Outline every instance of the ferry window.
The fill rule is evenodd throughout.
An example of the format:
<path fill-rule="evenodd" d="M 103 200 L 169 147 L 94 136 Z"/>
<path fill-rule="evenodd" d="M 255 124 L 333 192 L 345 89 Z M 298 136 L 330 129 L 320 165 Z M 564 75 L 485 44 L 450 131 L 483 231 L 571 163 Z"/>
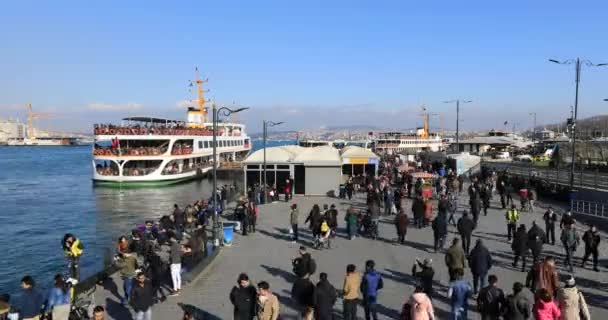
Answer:
<path fill-rule="evenodd" d="M 198 144 L 199 149 L 202 149 L 203 147 L 203 142 L 201 141 L 199 141 Z"/>
<path fill-rule="evenodd" d="M 204 148 L 209 148 L 209 142 L 208 141 L 204 141 Z"/>
<path fill-rule="evenodd" d="M 277 169 L 289 169 L 289 165 L 277 165 Z"/>

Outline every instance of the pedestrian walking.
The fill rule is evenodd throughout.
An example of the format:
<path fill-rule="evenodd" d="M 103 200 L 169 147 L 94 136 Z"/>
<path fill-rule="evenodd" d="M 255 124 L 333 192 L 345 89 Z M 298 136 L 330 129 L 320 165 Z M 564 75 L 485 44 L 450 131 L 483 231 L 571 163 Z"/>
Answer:
<path fill-rule="evenodd" d="M 424 291 L 423 287 L 418 284 L 415 288 L 414 292 L 409 298 L 406 303 L 409 307 L 409 320 L 434 320 L 435 318 L 432 302 L 429 297 Z"/>
<path fill-rule="evenodd" d="M 414 223 L 417 228 L 422 228 L 423 224 L 423 219 L 425 211 L 425 206 L 424 202 L 422 198 L 418 196 L 417 195 L 413 202 L 412 206 L 412 210 L 414 219 Z"/>
<path fill-rule="evenodd" d="M 357 210 L 353 207 L 351 206 L 347 211 L 345 218 L 344 217 L 347 227 L 347 232 L 349 239 L 350 240 L 351 240 L 356 236 L 358 229 L 357 223 L 358 219 L 357 217 L 358 215 Z"/>
<path fill-rule="evenodd" d="M 342 292 L 343 298 L 343 316 L 344 320 L 357 320 L 357 308 L 359 300 L 359 289 L 361 284 L 362 278 L 360 273 L 356 272 L 356 266 L 353 264 L 349 264 L 346 269 L 346 274 L 345 278 Z"/>
<path fill-rule="evenodd" d="M 577 289 L 574 277 L 571 275 L 566 279 L 564 287 L 558 290 L 557 295 L 557 303 L 561 313 L 561 317 L 560 320 L 590 320 L 591 318 L 588 306 L 582 293 Z"/>
<path fill-rule="evenodd" d="M 363 277 L 361 284 L 361 291 L 363 295 L 363 302 L 365 313 L 365 319 L 368 320 L 372 319 L 377 320 L 378 318 L 377 313 L 378 295 L 379 291 L 383 288 L 383 280 L 381 275 L 375 271 L 375 262 L 372 260 L 368 260 L 366 263 L 366 271 Z"/>
<path fill-rule="evenodd" d="M 129 253 L 125 252 L 126 253 L 119 253 L 115 258 L 115 265 L 118 267 L 120 276 L 123 282 L 123 287 L 124 295 L 120 302 L 124 305 L 127 305 L 130 299 L 131 292 L 134 284 L 136 273 L 137 268 L 138 270 L 138 264 L 137 259 L 134 254 Z"/>
<path fill-rule="evenodd" d="M 299 239 L 298 227 L 299 223 L 299 210 L 296 203 L 291 204 L 290 221 L 290 225 L 292 237 L 292 242 L 296 243 Z"/>
<path fill-rule="evenodd" d="M 405 238 L 407 233 L 407 229 L 409 224 L 409 220 L 407 216 L 403 210 L 401 210 L 396 216 L 394 222 L 396 227 L 397 233 L 397 237 L 398 241 L 401 245 L 405 243 Z"/>
<path fill-rule="evenodd" d="M 597 272 L 599 271 L 598 264 L 599 256 L 599 252 L 600 236 L 598 231 L 595 225 L 590 225 L 590 228 L 584 234 L 582 239 L 585 245 L 585 252 L 582 261 L 581 267 L 584 268 L 587 260 L 588 260 L 589 256 L 593 256 L 593 270 Z"/>
<path fill-rule="evenodd" d="M 298 278 L 294 283 L 292 287 L 291 294 L 292 299 L 297 303 L 301 317 L 304 319 L 312 319 L 314 315 L 314 296 L 315 286 L 312 281 L 308 278 Z"/>
<path fill-rule="evenodd" d="M 492 190 L 491 189 L 488 185 L 484 184 L 481 188 L 480 193 L 481 200 L 484 213 L 484 216 L 487 216 L 488 209 L 490 208 L 490 202 L 492 194 Z"/>
<path fill-rule="evenodd" d="M 315 204 L 309 213 L 308 217 L 306 218 L 305 223 L 309 223 L 309 229 L 310 229 L 312 233 L 313 239 L 317 237 L 319 232 L 321 220 L 321 212 L 320 207 L 316 204 Z"/>
<path fill-rule="evenodd" d="M 488 281 L 489 285 L 480 290 L 477 299 L 477 308 L 480 314 L 482 320 L 499 320 L 502 313 L 505 308 L 506 300 L 503 290 L 498 287 L 498 278 L 494 275 L 488 275 Z"/>
<path fill-rule="evenodd" d="M 257 290 L 250 282 L 248 275 L 242 272 L 237 279 L 237 285 L 233 287 L 230 293 L 230 300 L 234 308 L 233 315 L 233 320 L 253 320 L 255 316 L 255 312 L 257 295 Z"/>
<path fill-rule="evenodd" d="M 279 316 L 280 312 L 280 307 L 279 302 L 277 296 L 273 294 L 270 290 L 270 285 L 265 281 L 263 281 L 258 284 L 258 312 L 257 314 L 258 320 L 277 320 Z"/>
<path fill-rule="evenodd" d="M 560 319 L 561 314 L 560 310 L 557 305 L 553 300 L 553 296 L 544 288 L 539 291 L 536 299 L 533 312 L 536 320 L 556 320 Z"/>
<path fill-rule="evenodd" d="M 462 217 L 458 220 L 457 227 L 459 233 L 461 238 L 463 248 L 466 254 L 468 254 L 470 250 L 471 237 L 476 224 L 469 216 L 468 211 L 465 210 Z"/>
<path fill-rule="evenodd" d="M 445 255 L 445 263 L 448 269 L 450 281 L 455 281 L 457 273 L 461 273 L 464 274 L 465 263 L 465 259 L 466 255 L 462 247 L 458 238 L 454 238 L 452 245 L 447 251 Z"/>
<path fill-rule="evenodd" d="M 477 239 L 475 246 L 468 257 L 469 265 L 473 276 L 473 280 L 474 294 L 477 294 L 481 282 L 481 287 L 485 287 L 487 275 L 493 264 L 493 260 L 489 251 L 484 245 L 482 239 Z"/>
<path fill-rule="evenodd" d="M 434 240 L 434 250 L 436 253 L 439 249 L 443 250 L 448 232 L 448 223 L 445 212 L 440 212 L 437 217 L 433 220 L 432 225 Z"/>
<path fill-rule="evenodd" d="M 319 281 L 315 288 L 314 293 L 314 314 L 316 320 L 333 320 L 333 307 L 337 299 L 337 296 L 335 287 L 329 283 L 326 273 L 319 273 Z"/>
<path fill-rule="evenodd" d="M 516 207 L 517 206 L 513 204 L 509 210 L 507 211 L 505 216 L 507 224 L 507 231 L 508 241 L 511 241 L 512 237 L 512 233 L 514 236 L 517 226 L 517 224 L 519 220 L 519 213 Z"/>
<path fill-rule="evenodd" d="M 65 319 L 69 316 L 70 308 L 70 294 L 67 286 L 65 282 L 64 278 L 61 274 L 57 274 L 54 278 L 54 286 L 50 291 L 47 299 L 46 306 L 46 312 L 52 314 L 52 319 Z"/>
<path fill-rule="evenodd" d="M 412 268 L 412 275 L 415 277 L 418 284 L 421 285 L 425 293 L 430 297 L 434 294 L 433 285 L 433 281 L 435 272 L 432 266 L 432 259 L 427 258 L 423 260 L 425 261 L 420 261 L 420 259 L 417 259 Z M 422 270 L 418 271 L 418 269 L 419 268 Z"/>
<path fill-rule="evenodd" d="M 513 286 L 513 293 L 507 296 L 503 315 L 504 319 L 513 320 L 527 320 L 531 318 L 531 303 L 526 294 L 523 290 L 524 287 L 522 283 L 516 282 Z"/>
<path fill-rule="evenodd" d="M 515 233 L 511 246 L 514 258 L 512 265 L 513 267 L 517 267 L 519 259 L 521 258 L 522 264 L 521 271 L 525 273 L 526 267 L 526 258 L 528 250 L 527 242 L 528 243 L 526 228 L 524 224 L 521 224 Z"/>
<path fill-rule="evenodd" d="M 179 295 L 181 288 L 181 271 L 182 249 L 176 238 L 173 236 L 171 237 L 170 258 L 170 270 L 173 287 L 173 290 L 170 296 L 175 296 Z"/>
<path fill-rule="evenodd" d="M 152 320 L 152 313 L 151 308 L 154 303 L 154 294 L 153 289 L 150 282 L 146 278 L 144 272 L 139 272 L 136 277 L 136 284 L 133 288 L 130 299 L 131 305 L 136 314 L 135 320 Z"/>
<path fill-rule="evenodd" d="M 573 266 L 572 261 L 573 255 L 577 249 L 580 239 L 574 227 L 570 226 L 563 229 L 561 234 L 560 239 L 563 245 L 566 254 L 565 261 L 566 266 L 568 267 L 570 272 L 573 272 Z"/>
<path fill-rule="evenodd" d="M 451 310 L 449 318 L 451 320 L 464 320 L 468 319 L 468 300 L 471 296 L 472 292 L 472 289 L 469 283 L 462 279 L 463 275 L 463 270 L 459 269 L 454 274 L 454 280 L 450 282 L 448 291 L 447 296 L 450 301 Z"/>
<path fill-rule="evenodd" d="M 543 230 L 537 225 L 534 220 L 531 227 L 528 232 L 527 246 L 530 250 L 532 255 L 533 261 L 532 263 L 533 265 L 537 263 L 542 253 L 543 246 L 546 240 L 546 236 Z"/>
<path fill-rule="evenodd" d="M 563 228 L 569 227 L 575 224 L 575 221 L 573 217 L 572 218 L 572 213 L 569 211 L 567 211 L 565 215 L 562 215 L 562 217 L 560 221 L 560 229 L 565 229 Z"/>
<path fill-rule="evenodd" d="M 555 227 L 557 220 L 557 214 L 554 212 L 552 207 L 549 207 L 543 216 L 543 219 L 545 223 L 545 231 L 547 238 L 545 243 L 550 243 L 555 246 Z"/>
<path fill-rule="evenodd" d="M 546 289 L 552 298 L 559 287 L 558 273 L 557 273 L 554 258 L 549 256 L 544 259 L 544 261 L 535 264 L 532 269 L 528 273 L 526 280 L 526 285 L 533 292 L 538 293 L 542 289 Z"/>
<path fill-rule="evenodd" d="M 308 251 L 307 253 L 306 247 L 302 246 L 299 249 L 300 256 L 292 261 L 293 271 L 296 276 L 300 278 L 308 277 L 313 274 L 316 270 L 316 263 Z"/>

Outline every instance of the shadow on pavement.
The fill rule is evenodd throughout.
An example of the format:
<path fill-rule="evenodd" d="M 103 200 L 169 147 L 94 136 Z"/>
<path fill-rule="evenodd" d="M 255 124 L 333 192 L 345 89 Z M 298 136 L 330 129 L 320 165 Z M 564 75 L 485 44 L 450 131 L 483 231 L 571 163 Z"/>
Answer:
<path fill-rule="evenodd" d="M 265 269 L 268 273 L 274 277 L 278 277 L 282 278 L 288 282 L 288 283 L 292 283 L 296 281 L 296 276 L 291 272 L 286 271 L 281 269 L 265 265 L 261 265 L 262 268 Z"/>
<path fill-rule="evenodd" d="M 108 298 L 107 298 L 105 303 L 106 307 L 106 311 L 108 314 L 112 319 L 131 320 L 133 319 L 132 315 L 128 308 L 120 303 Z"/>
<path fill-rule="evenodd" d="M 188 304 L 178 303 L 178 304 L 182 309 L 185 312 L 187 312 L 193 315 L 194 319 L 199 320 L 221 320 L 222 318 L 209 313 L 195 306 Z"/>

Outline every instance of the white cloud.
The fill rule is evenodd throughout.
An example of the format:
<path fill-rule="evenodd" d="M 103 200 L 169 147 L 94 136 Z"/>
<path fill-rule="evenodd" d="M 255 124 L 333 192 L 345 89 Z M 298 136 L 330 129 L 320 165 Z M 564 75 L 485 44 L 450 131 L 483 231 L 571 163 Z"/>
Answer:
<path fill-rule="evenodd" d="M 193 102 L 190 100 L 179 100 L 181 101 L 177 101 L 175 105 L 175 108 L 181 110 L 186 108 L 189 107 L 193 106 Z"/>
<path fill-rule="evenodd" d="M 142 104 L 130 102 L 131 103 L 118 104 L 96 103 L 91 103 L 87 106 L 90 110 L 99 111 L 129 111 L 138 110 L 143 108 Z"/>

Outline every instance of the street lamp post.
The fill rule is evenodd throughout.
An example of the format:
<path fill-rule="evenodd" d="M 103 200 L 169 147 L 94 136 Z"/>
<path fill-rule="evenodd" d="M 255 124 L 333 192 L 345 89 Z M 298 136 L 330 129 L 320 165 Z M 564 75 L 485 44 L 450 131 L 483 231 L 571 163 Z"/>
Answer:
<path fill-rule="evenodd" d="M 213 195 L 212 200 L 213 210 L 213 233 L 214 245 L 217 246 L 219 245 L 219 226 L 217 206 L 217 150 L 218 118 L 220 114 L 226 117 L 231 114 L 240 112 L 249 109 L 248 107 L 244 107 L 236 109 L 232 109 L 225 107 L 217 108 L 215 103 L 212 104 L 213 122 L 213 137 L 212 141 L 213 147 L 213 189 L 212 191 Z"/>
<path fill-rule="evenodd" d="M 593 66 L 597 67 L 602 66 L 607 66 L 607 63 L 595 64 L 588 60 L 582 60 L 579 58 L 564 61 L 560 61 L 553 59 L 549 59 L 549 61 L 558 64 L 562 64 L 566 65 L 575 64 L 575 98 L 574 111 L 573 115 L 571 129 L 572 127 L 572 146 L 571 163 L 569 184 L 572 191 L 574 188 L 574 179 L 576 159 L 575 160 L 576 140 L 576 124 L 578 108 L 579 92 L 580 76 L 581 72 L 581 68 L 583 64 L 590 67 Z"/>
<path fill-rule="evenodd" d="M 535 145 L 536 139 L 536 134 L 537 118 L 537 114 L 536 112 L 532 112 L 528 114 L 532 116 L 533 116 L 533 128 L 532 132 L 533 138 L 533 146 Z"/>
<path fill-rule="evenodd" d="M 457 99 L 455 100 L 446 101 L 443 103 L 456 103 L 456 140 L 457 152 L 461 151 L 460 150 L 459 145 L 459 122 L 460 122 L 459 118 L 459 114 L 460 104 L 463 103 L 470 103 L 473 101 L 471 100 L 465 100 Z"/>
<path fill-rule="evenodd" d="M 267 202 L 267 184 L 266 163 L 266 152 L 267 132 L 267 128 L 270 127 L 276 126 L 285 123 L 283 122 L 275 122 L 264 120 L 263 121 L 263 173 L 264 177 L 263 179 L 264 185 L 262 189 L 264 193 L 264 204 L 268 203 Z"/>

